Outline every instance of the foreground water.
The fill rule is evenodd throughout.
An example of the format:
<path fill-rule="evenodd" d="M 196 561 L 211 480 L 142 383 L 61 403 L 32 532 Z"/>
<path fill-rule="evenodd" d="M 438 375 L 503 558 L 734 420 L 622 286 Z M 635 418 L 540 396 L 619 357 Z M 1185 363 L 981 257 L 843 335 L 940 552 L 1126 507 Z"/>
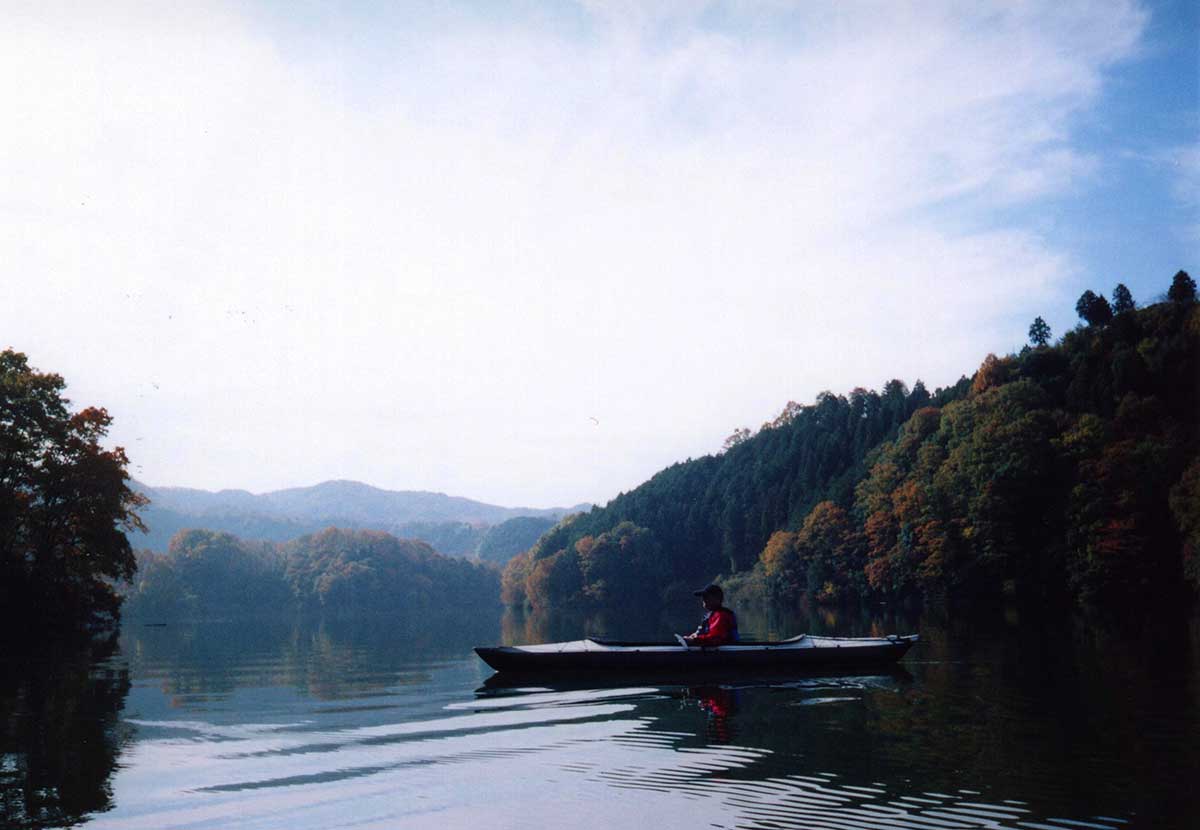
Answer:
<path fill-rule="evenodd" d="M 177 828 L 611 827 L 1039 829 L 1200 827 L 1200 628 L 1194 619 L 1119 635 L 1071 620 L 1050 624 L 997 613 L 970 622 L 873 614 L 743 614 L 744 634 L 775 638 L 804 631 L 853 635 L 918 630 L 923 640 L 896 673 L 872 676 L 721 678 L 700 684 L 671 683 L 508 687 L 484 685 L 492 673 L 469 650 L 476 643 L 550 640 L 595 633 L 629 638 L 659 636 L 692 623 L 690 609 L 643 621 L 559 618 L 483 620 L 473 624 L 387 621 L 309 624 L 283 620 L 156 627 L 128 624 L 115 652 L 86 659 L 47 655 L 3 662 L 0 822 L 4 827 Z"/>

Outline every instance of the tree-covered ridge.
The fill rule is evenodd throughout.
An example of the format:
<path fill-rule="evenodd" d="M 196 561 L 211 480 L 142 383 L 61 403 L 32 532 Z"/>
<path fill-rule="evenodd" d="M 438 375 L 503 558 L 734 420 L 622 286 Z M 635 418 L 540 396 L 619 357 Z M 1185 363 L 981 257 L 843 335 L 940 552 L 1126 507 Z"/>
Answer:
<path fill-rule="evenodd" d="M 816 533 L 821 523 L 812 516 L 794 535 L 782 534 L 759 564 L 770 590 L 787 595 L 802 590 L 828 594 L 982 598 L 1002 591 L 1037 599 L 1069 597 L 1103 605 L 1138 604 L 1180 596 L 1186 581 L 1197 587 L 1198 440 L 1200 433 L 1200 315 L 1193 292 L 1139 311 L 1118 285 L 1114 313 L 1095 315 L 1096 295 L 1081 297 L 1079 312 L 1089 324 L 1069 332 L 1056 347 L 1040 346 L 1000 359 L 990 355 L 977 373 L 967 398 L 917 412 L 897 437 L 872 452 L 870 470 L 856 487 L 853 501 L 824 509 L 846 508 L 845 518 L 833 532 Z"/>
<path fill-rule="evenodd" d="M 338 614 L 416 612 L 447 608 L 479 608 L 497 604 L 499 577 L 493 568 L 438 554 L 424 542 L 397 538 L 383 532 L 328 529 L 284 544 L 241 540 L 227 533 L 199 530 L 183 531 L 174 538 L 166 555 L 145 551 L 139 555 L 139 572 L 129 591 L 127 613 L 144 618 L 210 619 L 264 612 L 305 611 Z"/>
<path fill-rule="evenodd" d="M 90 407 L 72 413 L 62 377 L 31 368 L 25 355 L 10 349 L 0 351 L 0 610 L 9 630 L 75 630 L 110 625 L 119 616 L 120 600 L 113 583 L 132 576 L 136 562 L 124 532 L 142 527 L 136 512 L 145 501 L 128 487 L 127 458 L 121 447 L 109 451 L 100 446 L 112 421 L 105 409 Z"/>
<path fill-rule="evenodd" d="M 584 602 L 617 603 L 624 597 L 668 594 L 721 574 L 751 569 L 773 531 L 799 522 L 819 500 L 850 498 L 868 451 L 897 430 L 913 412 L 934 400 L 945 401 L 966 393 L 966 379 L 958 385 L 931 395 L 919 381 L 910 392 L 898 379 L 886 384 L 882 394 L 859 388 L 846 397 L 824 392 L 812 406 L 789 403 L 780 416 L 753 434 L 743 429 L 733 435 L 721 454 L 677 463 L 605 506 L 567 519 L 545 535 L 533 548 L 511 561 L 504 577 L 504 599 L 512 604 L 527 601 L 536 607 Z"/>
<path fill-rule="evenodd" d="M 475 550 L 476 557 L 481 561 L 503 566 L 516 555 L 530 548 L 541 536 L 555 524 L 555 520 L 537 516 L 524 516 L 513 518 L 487 529 Z"/>
<path fill-rule="evenodd" d="M 534 605 L 619 604 L 628 596 L 667 595 L 720 574 L 741 588 L 788 599 L 807 592 L 822 598 L 937 597 L 966 602 L 1006 593 L 1039 599 L 1067 597 L 1104 604 L 1178 596 L 1186 583 L 1200 586 L 1200 317 L 1190 276 L 1179 272 L 1165 302 L 1139 310 L 1125 286 L 1117 286 L 1112 305 L 1089 290 L 1076 306 L 1084 324 L 1051 346 L 1049 326 L 1039 317 L 1029 331 L 1034 346 L 1003 358 L 988 356 L 972 379 L 930 396 L 918 382 L 911 394 L 896 380 L 878 394 L 857 390 L 846 397 L 823 393 L 812 406 L 792 405 L 757 433 L 735 432 L 723 453 L 672 466 L 609 505 L 566 520 L 511 562 L 503 577 L 504 601 Z"/>

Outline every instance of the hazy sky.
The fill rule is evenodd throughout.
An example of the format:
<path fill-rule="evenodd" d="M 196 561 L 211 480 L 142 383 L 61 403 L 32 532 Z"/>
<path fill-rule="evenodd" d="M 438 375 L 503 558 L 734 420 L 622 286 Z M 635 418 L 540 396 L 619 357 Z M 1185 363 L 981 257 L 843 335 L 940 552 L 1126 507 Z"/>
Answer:
<path fill-rule="evenodd" d="M 35 367 L 64 374 L 74 403 L 107 406 L 138 478 L 151 484 L 265 490 L 346 477 L 393 489 L 430 489 L 507 505 L 545 506 L 607 500 L 673 462 L 715 451 L 734 427 L 761 425 L 791 401 L 899 379 L 946 386 L 989 353 L 1019 350 L 1033 317 L 1043 315 L 1058 336 L 1077 321 L 1072 306 L 1085 287 L 1107 294 L 1122 280 L 1141 302 L 1162 294 L 1178 268 L 1200 271 L 1200 150 L 1197 143 L 1200 27 L 1194 2 L 763 2 L 71 3 L 5 1 L 0 7 L 0 270 L 0 344 L 26 352 Z"/>

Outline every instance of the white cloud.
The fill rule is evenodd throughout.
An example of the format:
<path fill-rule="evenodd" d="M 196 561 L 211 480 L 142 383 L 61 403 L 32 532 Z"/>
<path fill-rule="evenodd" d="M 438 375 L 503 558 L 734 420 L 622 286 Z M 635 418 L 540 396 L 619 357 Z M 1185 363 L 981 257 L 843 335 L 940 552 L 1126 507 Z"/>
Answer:
<path fill-rule="evenodd" d="M 340 20 L 310 55 L 282 22 L 243 16 L 236 7 L 163 10 L 156 4 L 74 10 L 39 4 L 8 13 L 0 34 L 0 95 L 12 126 L 0 141 L 0 254 L 7 270 L 0 333 L 42 367 L 63 372 L 80 402 L 108 404 L 143 478 L 155 483 L 266 488 L 346 476 L 390 487 L 438 489 L 512 504 L 603 500 L 674 460 L 714 450 L 733 427 L 770 418 L 786 401 L 901 377 L 943 384 L 1024 334 L 1010 322 L 1054 300 L 1072 262 L 1026 228 L 998 224 L 991 212 L 1080 187 L 1097 162 L 1071 145 L 1071 121 L 1096 99 L 1106 68 L 1135 49 L 1145 16 L 1131 4 L 731 6 L 726 27 L 708 23 L 713 4 L 686 3 L 656 17 L 639 4 L 592 4 L 583 30 L 569 32 L 537 18 L 500 23 L 458 18 L 450 29 Z"/>

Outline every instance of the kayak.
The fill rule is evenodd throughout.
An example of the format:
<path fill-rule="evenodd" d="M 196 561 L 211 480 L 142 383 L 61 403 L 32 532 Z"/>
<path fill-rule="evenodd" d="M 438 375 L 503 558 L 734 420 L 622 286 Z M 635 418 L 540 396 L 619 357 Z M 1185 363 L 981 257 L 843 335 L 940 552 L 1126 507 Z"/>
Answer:
<path fill-rule="evenodd" d="M 737 669 L 770 670 L 800 670 L 878 666 L 895 663 L 918 641 L 917 635 L 858 638 L 825 637 L 804 634 L 782 641 L 744 641 L 716 647 L 693 647 L 677 636 L 677 642 L 627 642 L 592 638 L 539 645 L 478 647 L 474 650 L 484 662 L 499 672 L 587 671 L 619 672 L 642 671 L 695 671 Z"/>

